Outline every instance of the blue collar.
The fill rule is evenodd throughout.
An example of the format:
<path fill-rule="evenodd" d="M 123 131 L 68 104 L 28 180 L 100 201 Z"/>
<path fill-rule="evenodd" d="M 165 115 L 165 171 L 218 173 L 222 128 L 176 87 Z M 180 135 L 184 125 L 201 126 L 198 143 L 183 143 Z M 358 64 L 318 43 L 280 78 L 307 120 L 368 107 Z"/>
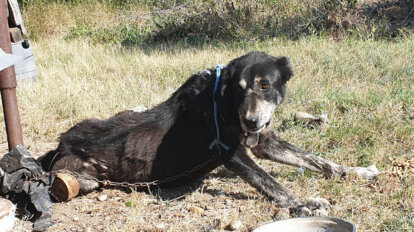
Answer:
<path fill-rule="evenodd" d="M 221 142 L 220 139 L 219 127 L 218 123 L 217 114 L 217 104 L 215 100 L 215 95 L 217 91 L 219 81 L 221 73 L 221 70 L 225 68 L 225 65 L 217 65 L 216 68 L 216 76 L 215 83 L 213 91 L 213 105 L 214 119 L 216 130 L 216 139 L 212 141 L 209 147 L 210 150 L 212 150 L 215 145 L 220 152 L 220 146 L 226 150 L 229 150 L 229 147 Z"/>

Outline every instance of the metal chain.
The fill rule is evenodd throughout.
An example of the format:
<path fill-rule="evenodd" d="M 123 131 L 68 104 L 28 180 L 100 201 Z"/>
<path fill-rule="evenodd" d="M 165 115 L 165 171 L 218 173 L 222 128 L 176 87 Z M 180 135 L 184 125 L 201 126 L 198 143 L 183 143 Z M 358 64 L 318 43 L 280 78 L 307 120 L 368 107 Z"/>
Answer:
<path fill-rule="evenodd" d="M 102 185 L 102 187 L 112 187 L 129 188 L 135 190 L 145 188 L 154 187 L 159 185 L 165 183 L 171 182 L 190 175 L 195 172 L 203 168 L 212 162 L 218 160 L 219 155 L 214 155 L 213 157 L 199 164 L 193 168 L 185 171 L 183 173 L 161 180 L 157 180 L 146 182 L 137 182 L 133 183 L 125 182 L 118 182 L 107 180 L 100 180 L 94 177 L 84 174 L 80 174 L 80 173 L 67 170 L 63 170 L 51 171 L 44 174 L 44 175 L 29 179 L 29 181 L 36 181 L 41 179 L 52 174 L 62 173 L 66 173 L 71 175 L 77 178 L 83 178 L 89 180 L 95 181 Z"/>

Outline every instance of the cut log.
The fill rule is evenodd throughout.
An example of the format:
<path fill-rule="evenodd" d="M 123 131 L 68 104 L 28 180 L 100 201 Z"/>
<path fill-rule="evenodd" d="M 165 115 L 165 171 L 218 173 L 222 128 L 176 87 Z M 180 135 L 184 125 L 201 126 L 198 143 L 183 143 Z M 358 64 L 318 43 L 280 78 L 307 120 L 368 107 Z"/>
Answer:
<path fill-rule="evenodd" d="M 58 173 L 56 176 L 54 181 L 50 189 L 50 194 L 53 199 L 58 202 L 68 201 L 72 199 L 74 197 L 78 195 L 79 191 L 79 184 L 75 177 L 72 176 L 66 173 Z"/>

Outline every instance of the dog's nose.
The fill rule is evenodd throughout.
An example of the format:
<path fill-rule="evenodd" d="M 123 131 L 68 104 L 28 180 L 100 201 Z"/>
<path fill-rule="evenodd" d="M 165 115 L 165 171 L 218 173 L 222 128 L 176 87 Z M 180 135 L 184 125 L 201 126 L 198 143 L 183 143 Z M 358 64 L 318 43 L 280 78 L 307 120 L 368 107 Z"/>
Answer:
<path fill-rule="evenodd" d="M 256 128 L 257 126 L 258 119 L 254 117 L 252 118 L 248 118 L 244 117 L 243 121 L 245 125 L 249 128 Z"/>

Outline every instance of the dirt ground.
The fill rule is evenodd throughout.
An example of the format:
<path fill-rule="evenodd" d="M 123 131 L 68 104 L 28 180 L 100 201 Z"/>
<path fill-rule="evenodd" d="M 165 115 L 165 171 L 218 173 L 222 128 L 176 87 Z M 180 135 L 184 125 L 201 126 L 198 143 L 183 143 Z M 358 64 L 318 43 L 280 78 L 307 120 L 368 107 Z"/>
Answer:
<path fill-rule="evenodd" d="M 138 192 L 115 189 L 102 189 L 89 194 L 77 197 L 68 202 L 53 203 L 53 225 L 46 231 L 229 231 L 231 222 L 240 221 L 242 226 L 236 231 L 251 231 L 261 225 L 272 221 L 289 218 L 288 209 L 280 209 L 237 176 L 223 168 L 219 167 L 202 179 L 180 187 L 164 189 L 154 189 Z M 325 179 L 319 174 L 311 174 L 299 175 L 297 169 L 273 163 L 269 161 L 256 160 L 262 167 L 301 199 L 312 196 L 319 196 L 328 199 L 332 205 L 329 215 L 351 221 L 361 231 L 380 231 L 371 224 L 376 220 L 365 220 L 364 215 L 368 213 L 370 208 L 375 206 L 368 203 L 374 199 L 379 202 L 389 198 L 390 194 L 395 191 L 403 192 L 403 186 L 400 179 L 392 173 L 380 174 L 376 183 L 367 186 L 355 177 Z M 56 146 L 56 143 L 38 142 L 29 142 L 27 146 L 33 156 L 38 157 Z M 23 218 L 17 221 L 12 231 L 31 231 L 32 223 Z M 397 202 L 401 205 L 410 208 L 412 203 L 411 199 L 404 199 L 408 202 Z M 0 149 L 5 153 L 7 149 L 7 144 L 1 144 Z M 401 166 L 397 161 L 396 167 Z"/>
<path fill-rule="evenodd" d="M 222 231 L 229 230 L 229 223 L 239 220 L 243 224 L 237 231 L 250 231 L 261 224 L 275 220 L 290 217 L 287 209 L 279 209 L 246 183 L 232 173 L 220 167 L 215 170 L 203 179 L 176 188 L 160 189 L 152 189 L 147 191 L 135 192 L 127 190 L 109 189 L 104 189 L 85 195 L 77 197 L 68 202 L 53 203 L 53 226 L 46 231 Z M 56 143 L 37 142 L 31 143 L 27 147 L 31 154 L 36 158 L 55 147 Z M 32 223 L 24 219 L 20 219 L 16 222 L 12 231 L 31 231 Z M 275 166 L 269 162 L 261 162 L 261 166 L 274 175 L 279 175 L 273 171 Z M 7 152 L 7 144 L 0 144 L 0 148 L 3 153 Z"/>

